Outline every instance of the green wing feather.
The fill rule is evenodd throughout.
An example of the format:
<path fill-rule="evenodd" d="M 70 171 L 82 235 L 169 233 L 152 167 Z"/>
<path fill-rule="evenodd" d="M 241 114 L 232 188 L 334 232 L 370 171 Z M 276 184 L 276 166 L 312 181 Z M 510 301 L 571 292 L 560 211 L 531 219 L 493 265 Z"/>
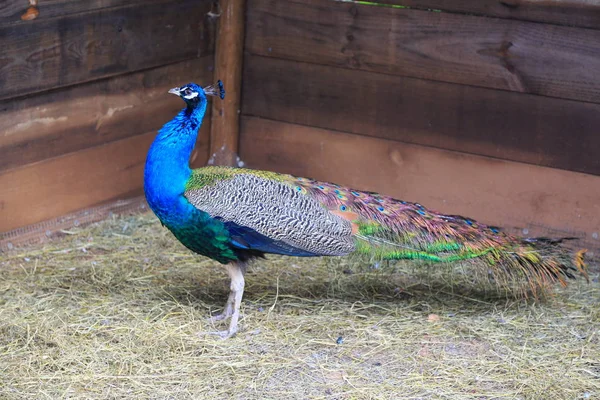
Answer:
<path fill-rule="evenodd" d="M 202 189 L 207 186 L 213 185 L 219 181 L 230 179 L 236 176 L 243 175 L 252 175 L 278 182 L 282 182 L 286 181 L 290 182 L 295 178 L 290 175 L 280 174 L 275 172 L 255 170 L 240 168 L 235 168 L 220 166 L 209 166 L 192 170 L 192 174 L 186 185 L 186 191 Z"/>

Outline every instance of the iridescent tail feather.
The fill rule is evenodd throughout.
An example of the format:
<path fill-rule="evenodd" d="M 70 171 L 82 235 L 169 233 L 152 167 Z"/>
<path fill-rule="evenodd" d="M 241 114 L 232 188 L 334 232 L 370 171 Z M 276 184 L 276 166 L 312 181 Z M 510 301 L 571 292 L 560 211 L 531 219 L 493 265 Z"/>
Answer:
<path fill-rule="evenodd" d="M 561 244 L 568 239 L 520 238 L 506 233 L 495 227 L 481 224 L 471 219 L 453 215 L 444 215 L 427 209 L 420 204 L 397 200 L 387 196 L 348 189 L 336 185 L 300 178 L 299 184 L 312 196 L 337 215 L 351 221 L 356 242 L 356 253 L 374 260 L 421 260 L 433 263 L 470 262 L 483 275 L 490 276 L 496 284 L 507 287 L 524 280 L 533 294 L 553 283 L 557 282 L 563 285 L 578 272 L 587 277 L 584 259 L 585 249 L 575 253 Z"/>
<path fill-rule="evenodd" d="M 566 287 L 568 279 L 574 279 L 578 272 L 588 280 L 586 265 L 584 259 L 585 249 L 573 252 L 562 246 L 560 240 L 551 241 L 531 239 L 521 239 L 503 234 L 505 243 L 500 243 L 496 240 L 480 241 L 478 247 L 471 243 L 471 248 L 457 244 L 444 244 L 438 243 L 432 246 L 422 246 L 410 249 L 405 244 L 399 249 L 388 241 L 373 241 L 368 238 L 357 236 L 362 243 L 358 247 L 357 253 L 373 261 L 384 260 L 418 260 L 433 264 L 468 264 L 470 273 L 476 278 L 489 280 L 498 287 L 514 293 L 516 289 L 521 295 L 537 297 L 546 292 L 547 288 L 556 283 Z"/>

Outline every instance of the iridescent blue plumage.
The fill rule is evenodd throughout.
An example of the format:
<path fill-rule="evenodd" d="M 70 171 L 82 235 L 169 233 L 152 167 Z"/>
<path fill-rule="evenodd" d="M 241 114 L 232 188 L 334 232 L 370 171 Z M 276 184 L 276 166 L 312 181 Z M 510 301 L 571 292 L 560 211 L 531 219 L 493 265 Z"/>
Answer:
<path fill-rule="evenodd" d="M 229 246 L 229 234 L 223 222 L 212 218 L 206 213 L 193 206 L 184 196 L 186 185 L 192 173 L 188 163 L 197 138 L 198 131 L 206 111 L 207 103 L 202 88 L 194 84 L 185 85 L 185 90 L 176 92 L 172 88 L 171 93 L 182 94 L 182 98 L 186 101 L 187 107 L 180 111 L 178 115 L 162 127 L 148 153 L 145 167 L 144 182 L 145 195 L 150 207 L 165 226 L 187 247 L 194 251 L 211 257 L 223 263 L 227 263 L 238 259 Z M 186 89 L 198 95 L 186 99 L 184 93 Z"/>

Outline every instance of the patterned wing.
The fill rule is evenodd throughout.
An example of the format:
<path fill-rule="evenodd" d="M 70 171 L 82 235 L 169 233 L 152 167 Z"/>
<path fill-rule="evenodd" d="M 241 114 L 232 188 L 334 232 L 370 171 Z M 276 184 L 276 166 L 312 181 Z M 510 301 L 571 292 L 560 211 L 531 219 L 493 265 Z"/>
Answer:
<path fill-rule="evenodd" d="M 274 253 L 300 256 L 317 255 L 339 256 L 348 254 L 355 250 L 355 244 L 352 234 L 352 226 L 351 222 L 327 210 L 300 186 L 295 186 L 285 181 L 266 178 L 242 171 L 215 179 L 203 186 L 187 189 L 185 196 L 189 202 L 212 217 L 222 220 L 232 233 L 233 244 L 239 247 Z"/>

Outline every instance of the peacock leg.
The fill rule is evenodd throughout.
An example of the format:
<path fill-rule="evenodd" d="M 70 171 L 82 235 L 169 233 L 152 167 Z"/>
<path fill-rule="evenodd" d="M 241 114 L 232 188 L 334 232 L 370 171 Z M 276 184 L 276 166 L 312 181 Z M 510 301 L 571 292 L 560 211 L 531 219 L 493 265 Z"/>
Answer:
<path fill-rule="evenodd" d="M 230 293 L 228 297 L 228 299 L 224 307 L 223 312 L 215 315 L 209 318 L 209 322 L 215 322 L 223 320 L 229 318 L 233 313 L 233 306 L 235 295 L 234 291 L 230 291 Z"/>
<path fill-rule="evenodd" d="M 238 330 L 239 311 L 244 290 L 245 283 L 242 264 L 236 263 L 230 263 L 225 266 L 231 279 L 230 292 L 224 311 L 222 313 L 211 318 L 211 320 L 216 321 L 231 317 L 229 329 L 225 331 L 216 332 L 220 337 L 227 338 L 233 336 Z"/>
<path fill-rule="evenodd" d="M 228 331 L 224 332 L 225 334 L 220 336 L 229 337 L 233 335 L 237 332 L 238 328 L 239 313 L 245 285 L 243 270 L 241 266 L 236 263 L 228 264 L 228 272 L 231 278 L 231 284 L 230 289 L 233 296 L 233 310 Z"/>

